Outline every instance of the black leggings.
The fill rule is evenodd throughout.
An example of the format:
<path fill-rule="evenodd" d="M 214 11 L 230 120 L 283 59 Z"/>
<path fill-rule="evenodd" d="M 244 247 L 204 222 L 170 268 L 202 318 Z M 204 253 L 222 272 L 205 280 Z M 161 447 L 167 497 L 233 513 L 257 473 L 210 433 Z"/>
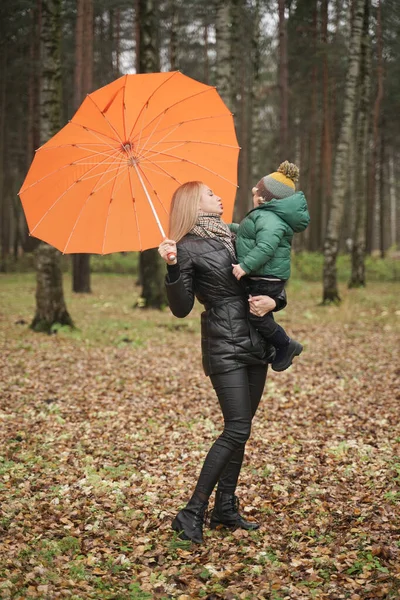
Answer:
<path fill-rule="evenodd" d="M 194 492 L 203 499 L 210 496 L 217 482 L 219 490 L 225 493 L 233 494 L 235 491 L 243 460 L 246 443 L 250 435 L 252 419 L 258 407 L 264 388 L 267 372 L 267 366 L 257 365 L 241 368 L 230 372 L 209 376 L 217 395 L 224 417 L 224 429 L 209 451 L 205 460 Z"/>

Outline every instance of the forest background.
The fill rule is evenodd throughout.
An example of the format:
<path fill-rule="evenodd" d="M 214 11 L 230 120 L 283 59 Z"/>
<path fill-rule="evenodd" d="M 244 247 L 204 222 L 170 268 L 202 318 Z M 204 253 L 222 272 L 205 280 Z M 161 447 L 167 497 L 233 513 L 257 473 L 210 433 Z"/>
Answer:
<path fill-rule="evenodd" d="M 365 285 L 365 256 L 393 256 L 400 239 L 399 180 L 399 54 L 400 8 L 395 0 L 352 2 L 327 0 L 202 2 L 198 0 L 149 2 L 121 0 L 42 1 L 19 0 L 1 5 L 0 150 L 0 205 L 1 271 L 20 270 L 33 265 L 32 253 L 39 241 L 29 235 L 17 194 L 37 147 L 72 116 L 86 94 L 126 73 L 176 69 L 207 84 L 215 85 L 233 114 L 241 150 L 238 169 L 239 182 L 234 219 L 240 220 L 251 206 L 251 188 L 260 177 L 275 170 L 286 157 L 300 166 L 299 188 L 306 193 L 312 219 L 305 234 L 295 236 L 295 253 L 324 252 L 324 301 L 338 301 L 335 269 L 338 252 L 352 255 L 349 285 Z M 149 259 L 155 282 L 150 290 L 144 275 L 143 301 L 149 306 L 161 306 L 166 302 L 162 292 L 163 270 L 156 266 L 157 258 L 149 252 Z M 90 291 L 90 255 L 75 255 L 72 260 L 74 292 Z M 314 270 L 314 278 L 321 276 L 320 259 L 304 255 L 306 271 Z M 380 266 L 383 278 L 397 276 L 397 260 Z M 110 258 L 96 259 L 91 268 L 110 270 Z M 44 90 L 50 78 L 54 89 L 50 112 Z M 113 258 L 117 271 L 126 262 Z M 132 256 L 131 270 L 140 262 Z M 348 75 L 353 67 L 353 81 Z"/>
<path fill-rule="evenodd" d="M 0 492 L 4 498 L 0 520 L 0 598 L 139 600 L 158 598 L 226 600 L 397 600 L 400 596 L 400 496 L 399 343 L 400 7 L 397 0 L 4 0 L 0 3 L 0 374 Z M 184 322 L 176 320 L 165 307 L 164 284 L 165 267 L 155 252 L 64 256 L 29 235 L 17 193 L 37 148 L 70 119 L 86 94 L 125 73 L 177 70 L 216 87 L 233 114 L 241 150 L 235 217 L 238 221 L 250 207 L 252 185 L 286 158 L 300 165 L 300 186 L 308 199 L 312 221 L 306 232 L 295 237 L 288 309 L 279 313 L 279 320 L 306 350 L 284 374 L 271 372 L 247 449 L 238 492 L 244 513 L 262 524 L 256 533 L 205 530 L 205 546 L 195 548 L 173 536 L 169 523 L 179 507 L 184 505 L 198 473 L 200 462 L 223 425 L 212 389 L 201 370 L 199 304 Z M 29 326 L 52 335 L 38 335 Z"/>

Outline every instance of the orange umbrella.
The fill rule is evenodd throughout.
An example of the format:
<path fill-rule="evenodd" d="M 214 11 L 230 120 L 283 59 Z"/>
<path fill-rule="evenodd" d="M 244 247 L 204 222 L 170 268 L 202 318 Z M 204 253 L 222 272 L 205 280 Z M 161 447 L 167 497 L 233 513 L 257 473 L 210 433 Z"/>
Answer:
<path fill-rule="evenodd" d="M 180 184 L 193 180 L 202 180 L 222 197 L 225 221 L 231 220 L 236 190 L 238 147 L 232 116 L 215 89 L 177 72 L 127 75 L 88 95 L 70 122 L 38 150 L 19 194 L 24 208 L 30 234 L 47 242 L 65 253 L 83 252 L 104 254 L 118 251 L 143 250 L 157 246 L 165 236 L 172 193 Z"/>

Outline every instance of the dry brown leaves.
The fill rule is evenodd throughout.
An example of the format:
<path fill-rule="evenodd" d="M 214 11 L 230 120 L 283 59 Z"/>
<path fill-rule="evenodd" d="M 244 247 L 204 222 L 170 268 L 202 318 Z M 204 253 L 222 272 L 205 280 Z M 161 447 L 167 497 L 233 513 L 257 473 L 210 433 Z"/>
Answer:
<path fill-rule="evenodd" d="M 288 372 L 271 374 L 248 446 L 238 493 L 244 513 L 262 523 L 258 532 L 206 531 L 204 547 L 178 541 L 170 528 L 171 519 L 191 493 L 205 453 L 221 429 L 222 422 L 212 388 L 200 370 L 198 307 L 185 327 L 168 313 L 149 313 L 131 310 L 125 278 L 97 277 L 94 296 L 67 300 L 72 313 L 82 328 L 79 334 L 36 335 L 16 321 L 33 316 L 31 290 L 20 277 L 2 289 L 1 342 L 1 431 L 2 557 L 0 598 L 142 599 L 149 598 L 292 599 L 371 600 L 400 598 L 400 461 L 398 329 L 398 285 L 383 310 L 379 288 L 348 294 L 342 308 L 316 308 L 317 286 L 291 291 L 289 309 L 281 317 L 282 324 L 307 347 L 305 352 Z"/>

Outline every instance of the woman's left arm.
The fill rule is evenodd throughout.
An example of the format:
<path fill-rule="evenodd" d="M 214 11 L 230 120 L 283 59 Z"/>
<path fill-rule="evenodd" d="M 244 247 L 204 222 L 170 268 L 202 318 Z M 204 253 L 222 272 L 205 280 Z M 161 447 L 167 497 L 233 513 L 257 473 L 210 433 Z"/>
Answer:
<path fill-rule="evenodd" d="M 257 316 L 262 317 L 266 314 L 270 312 L 276 312 L 286 307 L 287 301 L 286 292 L 283 288 L 283 291 L 274 299 L 268 296 L 264 295 L 254 296 L 249 298 L 249 309 L 251 313 Z"/>

